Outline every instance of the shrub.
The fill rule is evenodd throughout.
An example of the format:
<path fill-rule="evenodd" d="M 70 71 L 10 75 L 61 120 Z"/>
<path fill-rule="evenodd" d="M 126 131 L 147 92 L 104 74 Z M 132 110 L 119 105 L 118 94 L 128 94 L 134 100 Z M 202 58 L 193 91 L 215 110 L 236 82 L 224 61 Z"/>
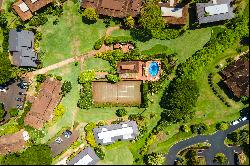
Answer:
<path fill-rule="evenodd" d="M 88 145 L 89 143 L 91 147 L 96 147 L 97 145 L 95 141 L 94 135 L 93 132 L 93 128 L 97 127 L 96 126 L 96 124 L 92 122 L 88 123 L 84 128 L 84 129 L 86 133 L 86 139 L 88 143 Z"/>
<path fill-rule="evenodd" d="M 97 50 L 99 50 L 102 46 L 104 43 L 104 41 L 105 37 L 102 37 L 102 38 L 96 41 L 94 45 L 94 49 Z"/>
<path fill-rule="evenodd" d="M 216 162 L 222 165 L 228 164 L 228 160 L 225 155 L 226 154 L 221 153 L 217 153 L 215 157 L 214 158 L 213 162 Z"/>
<path fill-rule="evenodd" d="M 135 21 L 132 16 L 129 16 L 125 18 L 124 23 L 126 28 L 130 29 L 134 27 L 135 23 Z"/>
<path fill-rule="evenodd" d="M 191 125 L 190 129 L 191 127 L 191 132 L 193 133 L 200 134 L 204 134 L 207 130 L 208 129 L 207 125 L 203 123 L 200 123 L 198 124 Z"/>
<path fill-rule="evenodd" d="M 10 109 L 9 113 L 11 117 L 16 117 L 18 115 L 19 111 L 17 108 L 14 108 Z"/>
<path fill-rule="evenodd" d="M 163 154 L 159 153 L 158 153 L 152 152 L 154 153 L 149 154 L 144 157 L 144 160 L 145 164 L 152 165 L 163 165 L 165 161 L 165 156 Z"/>
<path fill-rule="evenodd" d="M 62 80 L 62 76 L 56 76 L 56 78 L 59 82 L 60 81 Z"/>
<path fill-rule="evenodd" d="M 71 82 L 69 81 L 64 81 L 64 82 L 61 89 L 62 91 L 63 96 L 64 95 L 70 92 L 72 88 Z"/>
<path fill-rule="evenodd" d="M 146 82 L 142 84 L 142 102 L 141 107 L 143 108 L 147 108 L 148 107 L 148 103 L 149 99 L 148 98 L 148 93 L 149 89 L 148 86 L 148 82 L 147 84 Z"/>
<path fill-rule="evenodd" d="M 108 82 L 115 83 L 119 82 L 121 79 L 119 76 L 120 75 L 113 74 L 109 74 L 105 77 L 107 77 Z"/>
<path fill-rule="evenodd" d="M 48 20 L 47 16 L 43 14 L 38 14 L 40 15 L 35 16 L 29 21 L 29 25 L 32 26 L 39 27 L 37 26 L 44 25 Z"/>
<path fill-rule="evenodd" d="M 46 78 L 46 75 L 44 74 L 38 74 L 36 77 L 36 81 L 40 83 L 44 82 Z"/>
<path fill-rule="evenodd" d="M 80 100 L 78 102 L 78 107 L 84 109 L 89 109 L 92 105 L 93 104 L 92 97 L 92 82 L 86 82 L 81 85 L 83 86 L 80 93 Z"/>
<path fill-rule="evenodd" d="M 227 130 L 229 126 L 229 124 L 225 122 L 221 122 L 216 124 L 216 129 L 219 130 Z"/>
<path fill-rule="evenodd" d="M 83 21 L 88 24 L 91 24 L 96 22 L 98 18 L 98 16 L 94 8 L 86 8 L 83 13 Z"/>
<path fill-rule="evenodd" d="M 64 114 L 65 110 L 64 106 L 61 104 L 60 104 L 55 108 L 54 113 L 55 117 L 60 117 Z"/>
<path fill-rule="evenodd" d="M 125 108 L 121 108 L 121 109 L 116 110 L 116 114 L 118 117 L 122 117 L 127 115 L 127 110 L 126 112 Z"/>
<path fill-rule="evenodd" d="M 181 125 L 180 127 L 180 131 L 185 132 L 189 132 L 190 131 L 190 127 L 189 126 L 184 124 L 185 125 Z"/>
<path fill-rule="evenodd" d="M 0 103 L 0 121 L 2 121 L 4 117 L 5 113 L 4 107 L 3 103 Z"/>
<path fill-rule="evenodd" d="M 96 154 L 102 161 L 104 159 L 105 155 L 103 148 L 104 147 L 98 146 L 94 148 Z"/>
<path fill-rule="evenodd" d="M 95 76 L 95 71 L 93 70 L 87 70 L 89 71 L 82 72 L 79 77 L 78 80 L 79 83 L 82 84 L 86 82 L 92 82 L 90 81 L 94 80 Z"/>

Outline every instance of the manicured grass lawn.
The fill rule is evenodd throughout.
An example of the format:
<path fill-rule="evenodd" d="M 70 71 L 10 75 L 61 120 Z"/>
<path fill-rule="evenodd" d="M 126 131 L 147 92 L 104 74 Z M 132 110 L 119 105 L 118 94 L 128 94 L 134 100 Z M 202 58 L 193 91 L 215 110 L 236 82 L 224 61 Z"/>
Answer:
<path fill-rule="evenodd" d="M 9 122 L 0 126 L 0 136 L 11 134 L 12 134 L 19 131 L 20 129 L 18 125 L 13 118 L 9 121 Z"/>
<path fill-rule="evenodd" d="M 74 121 L 73 112 L 77 112 L 78 110 L 77 106 L 77 102 L 79 98 L 79 94 L 80 86 L 77 81 L 80 71 L 80 66 L 75 66 L 74 64 L 71 64 L 67 65 L 62 68 L 51 71 L 50 74 L 59 75 L 57 76 L 62 76 L 63 79 L 62 82 L 68 80 L 66 81 L 70 81 L 72 85 L 72 90 L 62 99 L 61 103 L 65 108 L 65 112 L 63 116 L 54 124 L 50 127 L 48 129 L 48 134 L 41 140 L 46 142 L 64 127 L 71 127 Z"/>
<path fill-rule="evenodd" d="M 186 59 L 192 55 L 198 50 L 202 48 L 210 39 L 211 35 L 211 28 L 206 28 L 198 29 L 194 30 L 190 30 L 185 33 L 180 37 L 175 39 L 169 40 L 152 39 L 146 42 L 138 42 L 138 46 L 141 51 L 146 50 L 148 50 L 154 46 L 158 44 L 166 46 L 173 50 L 173 51 L 177 53 L 177 57 L 179 60 L 179 62 L 183 62 Z M 122 30 L 112 31 L 112 36 L 129 36 L 129 31 Z"/>
<path fill-rule="evenodd" d="M 107 71 L 111 69 L 112 69 L 112 68 L 109 63 L 109 62 L 104 60 L 100 58 L 96 58 L 92 57 L 90 58 L 88 58 L 84 63 L 84 70 L 88 70 L 103 71 Z"/>
<path fill-rule="evenodd" d="M 44 66 L 50 65 L 68 58 L 83 54 L 93 49 L 94 43 L 105 34 L 105 24 L 99 20 L 96 24 L 88 25 L 82 22 L 82 18 L 80 13 L 78 11 L 80 8 L 79 3 L 74 4 L 72 1 L 67 1 L 64 5 L 64 11 L 63 15 L 59 19 L 58 25 L 53 25 L 53 21 L 57 18 L 53 16 L 49 16 L 49 21 L 44 25 L 40 27 L 40 29 L 43 35 L 43 39 L 41 41 L 40 45 L 42 51 L 45 51 L 45 55 L 42 59 Z"/>
<path fill-rule="evenodd" d="M 123 144 L 124 143 L 120 144 L 118 142 L 118 146 L 115 146 L 111 148 L 106 148 L 105 152 L 105 156 L 104 160 L 101 161 L 97 164 L 104 165 L 132 165 L 133 163 L 133 156 L 128 147 Z"/>

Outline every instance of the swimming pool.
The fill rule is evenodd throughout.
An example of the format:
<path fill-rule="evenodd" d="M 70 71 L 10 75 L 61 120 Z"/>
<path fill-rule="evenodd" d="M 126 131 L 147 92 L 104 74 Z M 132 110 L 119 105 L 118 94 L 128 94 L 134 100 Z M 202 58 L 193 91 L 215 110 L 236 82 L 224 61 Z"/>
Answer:
<path fill-rule="evenodd" d="M 149 64 L 149 68 L 148 71 L 149 69 L 149 74 L 152 76 L 156 76 L 158 74 L 159 70 L 159 66 L 157 62 L 152 62 Z"/>

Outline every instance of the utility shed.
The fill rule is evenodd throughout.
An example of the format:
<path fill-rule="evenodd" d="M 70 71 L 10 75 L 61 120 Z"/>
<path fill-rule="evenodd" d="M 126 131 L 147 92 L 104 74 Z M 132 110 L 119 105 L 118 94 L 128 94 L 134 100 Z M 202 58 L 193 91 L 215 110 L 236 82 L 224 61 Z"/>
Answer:
<path fill-rule="evenodd" d="M 12 54 L 12 64 L 19 67 L 36 67 L 37 65 L 37 55 L 34 51 L 33 49 L 34 45 L 34 34 L 32 31 L 22 30 L 11 29 L 9 33 L 9 50 Z"/>
<path fill-rule="evenodd" d="M 199 24 L 208 23 L 209 23 L 226 20 L 234 18 L 233 7 L 231 6 L 231 2 L 234 0 L 213 0 L 208 3 L 196 3 L 197 15 L 197 17 Z"/>

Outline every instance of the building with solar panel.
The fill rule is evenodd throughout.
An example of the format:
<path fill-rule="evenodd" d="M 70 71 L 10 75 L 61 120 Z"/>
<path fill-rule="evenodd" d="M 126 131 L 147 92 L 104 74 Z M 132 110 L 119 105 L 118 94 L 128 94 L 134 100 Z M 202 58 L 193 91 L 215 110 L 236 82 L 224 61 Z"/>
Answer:
<path fill-rule="evenodd" d="M 233 8 L 231 4 L 231 2 L 234 0 L 213 0 L 208 3 L 198 3 L 196 4 L 197 14 L 198 23 L 201 24 L 216 22 L 220 21 L 227 20 L 234 18 Z"/>

